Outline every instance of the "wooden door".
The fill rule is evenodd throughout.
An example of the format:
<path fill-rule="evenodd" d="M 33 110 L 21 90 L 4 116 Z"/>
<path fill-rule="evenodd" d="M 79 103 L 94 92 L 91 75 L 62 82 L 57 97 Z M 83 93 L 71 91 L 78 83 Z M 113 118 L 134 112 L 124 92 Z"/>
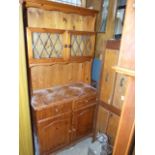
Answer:
<path fill-rule="evenodd" d="M 91 107 L 81 110 L 80 110 L 76 112 L 74 112 L 73 116 L 72 129 L 73 133 L 72 136 L 72 140 L 75 140 L 83 137 L 93 132 L 94 120 L 96 106 L 91 106 Z"/>
<path fill-rule="evenodd" d="M 68 144 L 69 144 L 70 140 L 70 136 L 71 118 L 71 114 L 66 114 L 59 117 L 54 118 L 50 120 L 44 121 L 40 123 L 38 123 L 38 133 L 40 152 L 41 155 L 44 154 L 48 154 L 48 153 Z"/>
<path fill-rule="evenodd" d="M 107 133 L 109 137 L 109 141 L 111 145 L 114 145 L 115 140 L 118 127 L 119 123 L 119 121 L 120 117 L 112 113 L 110 113 L 109 117 L 109 121 L 108 121 L 106 133 Z"/>
<path fill-rule="evenodd" d="M 119 109 L 122 109 L 123 101 L 124 103 L 125 93 L 127 86 L 128 77 L 126 75 L 120 74 L 118 73 L 117 75 L 115 88 L 114 93 L 113 106 L 114 106 Z"/>
<path fill-rule="evenodd" d="M 112 66 L 115 66 L 117 64 L 119 51 L 118 50 L 106 49 L 104 64 L 102 75 L 101 84 L 101 94 L 100 92 L 101 96 L 100 97 L 103 102 L 110 104 L 112 100 L 113 90 L 114 86 L 115 78 L 116 73 L 115 72 L 112 68 Z"/>

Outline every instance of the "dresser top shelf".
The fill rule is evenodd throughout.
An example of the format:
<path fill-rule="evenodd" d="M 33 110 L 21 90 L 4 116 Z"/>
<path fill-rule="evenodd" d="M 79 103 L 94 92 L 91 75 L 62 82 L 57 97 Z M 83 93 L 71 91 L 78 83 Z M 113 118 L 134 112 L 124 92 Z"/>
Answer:
<path fill-rule="evenodd" d="M 56 86 L 50 88 L 37 90 L 33 91 L 33 97 L 32 95 L 31 105 L 32 105 L 34 109 L 40 109 L 45 108 L 49 106 L 52 106 L 59 103 L 71 101 L 80 99 L 79 98 L 79 97 L 82 98 L 90 96 L 95 96 L 96 94 L 96 89 L 90 85 L 85 83 L 72 83 L 64 85 Z"/>

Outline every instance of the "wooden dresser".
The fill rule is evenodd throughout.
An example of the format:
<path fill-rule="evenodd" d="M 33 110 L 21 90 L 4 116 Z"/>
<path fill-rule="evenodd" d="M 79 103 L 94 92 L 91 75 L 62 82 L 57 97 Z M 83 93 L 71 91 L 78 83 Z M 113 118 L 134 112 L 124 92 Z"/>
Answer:
<path fill-rule="evenodd" d="M 33 116 L 34 128 L 37 139 L 37 143 L 39 144 L 39 151 L 41 155 L 48 154 L 54 151 L 74 142 L 79 139 L 92 134 L 94 130 L 94 122 L 96 107 L 96 89 L 87 84 L 83 83 L 73 83 L 64 85 L 57 86 L 50 88 L 33 91 L 33 94 L 31 103 Z"/>

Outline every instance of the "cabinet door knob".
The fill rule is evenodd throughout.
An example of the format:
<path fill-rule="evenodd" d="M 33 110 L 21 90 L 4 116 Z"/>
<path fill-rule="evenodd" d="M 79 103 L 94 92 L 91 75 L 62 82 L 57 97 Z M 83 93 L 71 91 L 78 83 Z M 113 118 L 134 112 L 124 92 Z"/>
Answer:
<path fill-rule="evenodd" d="M 74 128 L 71 130 L 74 132 L 77 130 Z"/>
<path fill-rule="evenodd" d="M 67 131 L 70 133 L 73 131 L 69 130 Z"/>

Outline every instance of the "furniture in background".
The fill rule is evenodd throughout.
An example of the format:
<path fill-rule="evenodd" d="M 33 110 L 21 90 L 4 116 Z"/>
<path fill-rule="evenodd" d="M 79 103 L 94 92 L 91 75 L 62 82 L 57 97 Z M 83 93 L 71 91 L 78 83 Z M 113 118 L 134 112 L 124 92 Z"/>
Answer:
<path fill-rule="evenodd" d="M 118 61 L 120 45 L 120 40 L 108 40 L 107 43 L 105 53 L 104 63 L 101 70 L 101 76 L 100 81 L 99 94 L 100 94 L 98 98 L 99 98 L 100 106 L 102 109 L 102 113 L 99 112 L 98 117 L 98 119 L 102 118 L 100 117 L 104 118 L 104 121 L 102 121 L 103 130 L 105 130 L 103 132 L 107 134 L 109 138 L 109 141 L 111 145 L 114 145 L 115 140 L 118 127 L 119 123 L 120 116 L 122 107 L 124 101 L 124 97 L 126 88 L 126 86 L 128 79 L 127 77 L 121 74 L 117 74 L 112 68 L 113 66 L 117 65 Z M 100 120 L 98 120 L 100 122 L 101 124 Z"/>
<path fill-rule="evenodd" d="M 29 78 L 29 85 L 31 97 L 31 106 L 33 118 L 32 122 L 34 134 L 37 140 L 36 145 L 36 150 L 39 145 L 39 155 L 49 154 L 82 138 L 88 136 L 93 136 L 95 132 L 94 124 L 96 123 L 96 89 L 91 86 L 91 71 L 94 54 L 95 36 L 95 24 L 97 11 L 75 6 L 42 0 L 27 0 L 23 2 L 25 24 L 25 28 L 27 47 L 28 68 Z"/>

